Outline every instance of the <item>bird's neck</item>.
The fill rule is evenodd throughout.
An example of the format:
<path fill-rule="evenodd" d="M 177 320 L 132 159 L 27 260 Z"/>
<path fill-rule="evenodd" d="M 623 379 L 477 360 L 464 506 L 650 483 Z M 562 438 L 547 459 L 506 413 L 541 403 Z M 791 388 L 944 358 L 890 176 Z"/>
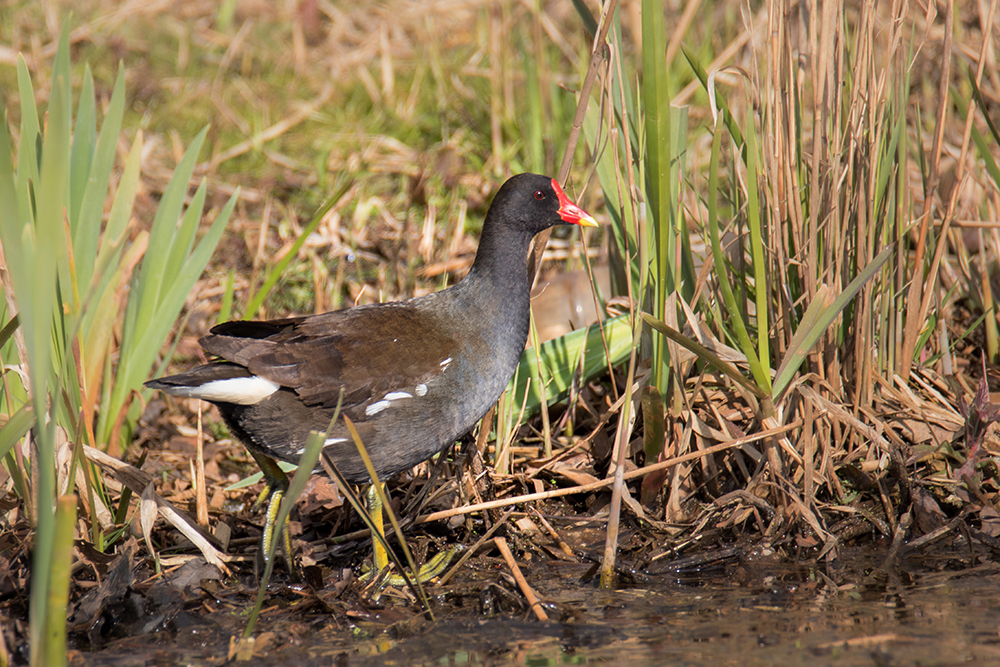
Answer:
<path fill-rule="evenodd" d="M 502 228 L 498 229 L 494 228 L 485 228 L 480 239 L 477 254 L 472 267 L 463 282 L 471 282 L 472 291 L 494 291 L 503 300 L 511 300 L 515 297 L 530 291 L 530 278 L 528 274 L 526 259 L 532 236 L 526 232 Z"/>
<path fill-rule="evenodd" d="M 508 235 L 506 239 L 499 235 L 484 234 L 480 241 L 476 260 L 465 278 L 450 289 L 454 293 L 449 305 L 455 317 L 460 317 L 467 327 L 477 329 L 492 351 L 504 358 L 494 360 L 505 368 L 516 364 L 527 339 L 530 315 L 530 282 L 526 262 L 531 236 L 526 233 Z"/>

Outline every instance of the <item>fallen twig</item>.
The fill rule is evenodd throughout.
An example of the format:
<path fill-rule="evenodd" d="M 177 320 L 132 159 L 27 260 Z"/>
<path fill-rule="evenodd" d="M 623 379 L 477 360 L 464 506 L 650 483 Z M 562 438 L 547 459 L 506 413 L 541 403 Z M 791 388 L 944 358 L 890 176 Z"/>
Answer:
<path fill-rule="evenodd" d="M 495 537 L 494 541 L 498 549 L 508 565 L 517 583 L 528 602 L 530 607 L 540 621 L 544 622 L 549 620 L 547 615 L 542 607 L 540 602 L 523 575 L 512 554 L 504 537 Z"/>

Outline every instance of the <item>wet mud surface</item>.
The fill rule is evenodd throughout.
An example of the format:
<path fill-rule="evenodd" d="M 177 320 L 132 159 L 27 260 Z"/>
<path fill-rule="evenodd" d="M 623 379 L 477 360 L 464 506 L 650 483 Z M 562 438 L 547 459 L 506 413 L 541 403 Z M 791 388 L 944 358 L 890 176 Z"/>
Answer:
<path fill-rule="evenodd" d="M 877 546 L 848 552 L 831 565 L 790 567 L 771 555 L 746 553 L 700 572 L 647 575 L 637 571 L 631 582 L 611 591 L 599 590 L 590 565 L 559 561 L 521 563 L 527 579 L 542 600 L 550 620 L 542 623 L 527 611 L 513 609 L 517 602 L 499 571 L 490 572 L 488 557 L 473 563 L 445 587 L 428 584 L 435 620 L 431 620 L 400 592 L 391 589 L 377 602 L 356 600 L 340 583 L 317 591 L 273 584 L 257 629 L 254 650 L 246 665 L 347 666 L 632 664 L 637 665 L 919 665 L 1000 664 L 1000 566 L 989 562 L 961 569 L 962 554 L 944 554 L 901 562 L 887 571 Z M 226 665 L 231 640 L 242 632 L 253 593 L 251 586 L 215 587 L 208 581 L 175 593 L 175 610 L 154 621 L 153 631 L 108 642 L 95 650 L 73 650 L 70 665 Z M 154 587 L 143 593 L 147 599 L 164 595 Z"/>

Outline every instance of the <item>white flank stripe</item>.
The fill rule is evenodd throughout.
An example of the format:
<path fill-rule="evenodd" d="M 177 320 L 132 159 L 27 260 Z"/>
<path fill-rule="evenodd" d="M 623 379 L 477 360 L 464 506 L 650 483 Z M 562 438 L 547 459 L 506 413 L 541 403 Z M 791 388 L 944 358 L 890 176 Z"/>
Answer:
<path fill-rule="evenodd" d="M 324 440 L 324 446 L 336 444 L 346 441 L 346 438 L 335 437 L 331 437 Z"/>
<path fill-rule="evenodd" d="M 422 383 L 416 386 L 415 389 L 417 396 L 421 397 L 427 394 L 427 385 Z"/>
<path fill-rule="evenodd" d="M 213 381 L 196 387 L 175 387 L 170 393 L 177 395 L 199 398 L 207 401 L 232 403 L 243 405 L 251 405 L 257 403 L 277 391 L 280 385 L 264 378 L 256 376 L 241 378 L 234 378 Z"/>
<path fill-rule="evenodd" d="M 399 391 L 397 392 L 391 392 L 386 394 L 382 399 L 390 401 L 414 397 L 410 393 L 403 391 Z"/>
<path fill-rule="evenodd" d="M 390 406 L 390 402 L 386 400 L 381 400 L 366 407 L 365 412 L 366 416 L 371 416 L 376 414 L 384 410 Z"/>
<path fill-rule="evenodd" d="M 452 361 L 452 359 L 453 358 L 449 357 L 439 363 L 442 368 L 446 368 Z"/>

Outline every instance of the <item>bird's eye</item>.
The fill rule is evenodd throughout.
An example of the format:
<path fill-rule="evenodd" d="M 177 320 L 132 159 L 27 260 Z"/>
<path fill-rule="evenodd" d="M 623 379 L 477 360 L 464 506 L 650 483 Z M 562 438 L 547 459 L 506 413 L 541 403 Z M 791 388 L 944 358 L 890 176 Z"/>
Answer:
<path fill-rule="evenodd" d="M 534 198 L 537 200 L 544 200 L 545 198 L 545 194 L 542 190 L 537 190 L 534 194 Z"/>

